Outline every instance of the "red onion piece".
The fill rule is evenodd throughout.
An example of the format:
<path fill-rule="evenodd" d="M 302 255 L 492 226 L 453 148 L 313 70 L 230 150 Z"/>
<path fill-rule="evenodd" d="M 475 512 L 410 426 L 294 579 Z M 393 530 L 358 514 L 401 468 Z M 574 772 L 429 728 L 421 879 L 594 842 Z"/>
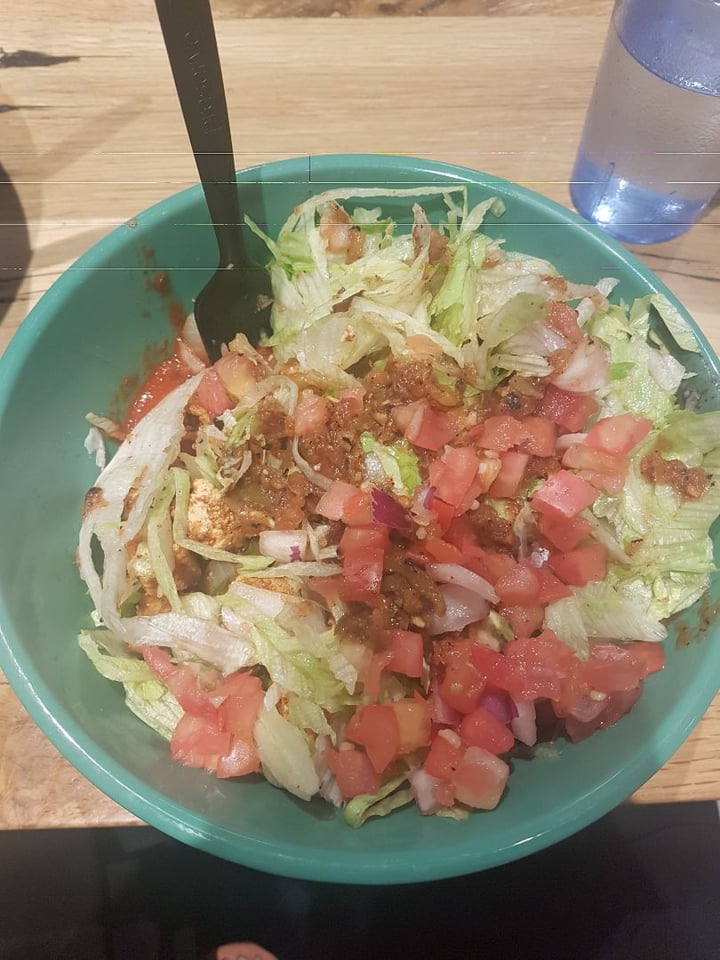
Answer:
<path fill-rule="evenodd" d="M 371 514 L 374 521 L 398 529 L 410 529 L 410 519 L 406 510 L 393 496 L 373 486 L 371 493 Z"/>
<path fill-rule="evenodd" d="M 453 726 L 457 726 L 461 720 L 461 716 L 459 712 L 447 705 L 441 696 L 436 686 L 432 685 L 428 699 L 430 706 L 431 718 L 434 723 Z"/>
<path fill-rule="evenodd" d="M 507 725 L 518 716 L 518 710 L 513 700 L 509 695 L 502 691 L 485 691 L 482 696 L 478 704 L 487 710 L 501 723 Z"/>
<path fill-rule="evenodd" d="M 302 530 L 294 531 L 267 530 L 260 533 L 259 538 L 259 551 L 263 555 L 282 562 L 300 561 L 304 558 L 308 542 L 308 533 Z"/>

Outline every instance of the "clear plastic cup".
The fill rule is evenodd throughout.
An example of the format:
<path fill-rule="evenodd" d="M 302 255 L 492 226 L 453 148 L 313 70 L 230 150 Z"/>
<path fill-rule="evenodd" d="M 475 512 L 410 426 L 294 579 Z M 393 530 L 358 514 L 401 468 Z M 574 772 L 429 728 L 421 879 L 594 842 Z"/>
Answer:
<path fill-rule="evenodd" d="M 720 0 L 616 0 L 609 29 L 572 176 L 571 197 L 579 214 L 603 227 L 610 235 L 629 243 L 654 243 L 668 240 L 685 232 L 699 218 L 720 186 Z"/>

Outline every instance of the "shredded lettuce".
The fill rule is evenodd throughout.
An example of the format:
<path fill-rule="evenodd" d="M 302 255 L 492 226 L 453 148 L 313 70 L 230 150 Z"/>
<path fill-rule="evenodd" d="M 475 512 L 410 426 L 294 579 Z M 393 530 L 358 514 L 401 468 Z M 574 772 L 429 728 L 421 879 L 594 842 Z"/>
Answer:
<path fill-rule="evenodd" d="M 125 701 L 130 710 L 141 720 L 167 740 L 171 739 L 174 730 L 183 712 L 178 702 L 161 681 L 156 678 L 143 659 L 109 651 L 113 647 L 112 638 L 108 631 L 82 631 L 79 636 L 79 645 L 99 673 L 107 679 L 122 683 L 125 691 Z"/>
<path fill-rule="evenodd" d="M 359 828 L 371 817 L 380 817 L 385 816 L 399 808 L 413 802 L 413 793 L 410 788 L 400 789 L 406 781 L 406 776 L 399 776 L 387 782 L 376 793 L 357 795 L 345 805 L 343 813 L 345 821 L 354 828 Z"/>
<path fill-rule="evenodd" d="M 623 590 L 608 581 L 590 583 L 581 588 L 573 588 L 573 595 L 546 605 L 544 628 L 552 630 L 575 650 L 579 657 L 586 659 L 588 655 L 590 638 L 597 637 L 644 641 L 661 641 L 666 637 L 666 631 L 662 624 L 648 612 L 646 603 L 630 589 Z"/>
<path fill-rule="evenodd" d="M 310 749 L 301 731 L 289 721 L 283 718 L 275 707 L 268 709 L 261 709 L 254 730 L 254 736 L 264 775 L 271 782 L 303 800 L 309 801 L 320 790 L 320 782 L 314 766 Z"/>
<path fill-rule="evenodd" d="M 400 495 L 409 496 L 422 482 L 419 470 L 419 463 L 417 455 L 406 442 L 399 442 L 389 445 L 383 445 L 369 432 L 361 433 L 360 442 L 363 450 L 366 454 L 366 471 L 370 479 L 375 479 L 375 466 L 386 477 L 392 481 L 393 492 Z"/>

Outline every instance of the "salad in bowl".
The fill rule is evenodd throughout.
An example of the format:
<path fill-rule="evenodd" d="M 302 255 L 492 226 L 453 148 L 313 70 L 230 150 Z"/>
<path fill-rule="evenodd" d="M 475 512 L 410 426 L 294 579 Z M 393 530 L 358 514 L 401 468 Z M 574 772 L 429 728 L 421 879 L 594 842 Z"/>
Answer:
<path fill-rule="evenodd" d="M 699 412 L 691 372 L 677 357 L 700 351 L 691 328 L 662 293 L 617 302 L 612 275 L 586 284 L 561 275 L 551 262 L 511 249 L 484 228 L 487 219 L 502 222 L 503 202 L 492 196 L 471 207 L 464 185 L 388 190 L 385 199 L 407 204 L 403 217 L 388 217 L 376 188 L 335 189 L 311 197 L 295 207 L 276 238 L 246 221 L 270 251 L 271 329 L 259 345 L 238 334 L 212 366 L 190 316 L 169 356 L 150 372 L 121 423 L 92 412 L 87 443 L 101 470 L 84 503 L 77 562 L 92 601 L 93 625 L 80 633 L 80 645 L 102 676 L 123 685 L 127 707 L 168 742 L 173 760 L 223 779 L 259 774 L 304 802 L 320 795 L 353 827 L 411 804 L 419 813 L 461 820 L 502 803 L 515 758 L 551 754 L 558 740 L 581 741 L 623 720 L 665 662 L 666 620 L 703 596 L 714 567 L 710 527 L 720 511 L 720 412 Z M 441 198 L 446 214 L 431 223 L 423 203 Z"/>

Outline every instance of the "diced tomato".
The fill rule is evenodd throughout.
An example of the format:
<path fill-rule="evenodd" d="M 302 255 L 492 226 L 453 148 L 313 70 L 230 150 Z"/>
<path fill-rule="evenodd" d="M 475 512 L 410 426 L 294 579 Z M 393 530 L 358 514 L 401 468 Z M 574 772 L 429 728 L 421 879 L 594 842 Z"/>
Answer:
<path fill-rule="evenodd" d="M 463 561 L 463 554 L 456 546 L 445 541 L 437 537 L 426 537 L 422 543 L 422 547 L 426 554 L 430 556 L 435 562 L 442 563 L 454 563 L 461 564 Z M 454 509 L 450 507 L 451 512 Z"/>
<path fill-rule="evenodd" d="M 507 554 L 478 550 L 477 555 L 477 565 L 479 569 L 475 571 L 488 580 L 494 585 L 501 577 L 512 574 L 516 566 L 516 562 L 512 557 Z M 473 569 L 474 567 L 473 563 L 466 561 L 466 565 Z"/>
<path fill-rule="evenodd" d="M 142 418 L 173 390 L 191 377 L 193 372 L 176 353 L 170 356 L 155 366 L 140 387 L 132 401 L 126 416 L 124 424 L 125 429 L 129 432 L 139 423 Z"/>
<path fill-rule="evenodd" d="M 238 670 L 224 677 L 220 677 L 213 687 L 208 687 L 207 697 L 218 708 L 230 697 L 249 697 L 254 694 L 262 692 L 262 684 L 258 677 L 245 671 Z"/>
<path fill-rule="evenodd" d="M 550 301 L 546 307 L 545 322 L 552 329 L 559 333 L 572 343 L 578 343 L 583 337 L 583 332 L 579 325 L 577 311 L 564 302 L 556 301 Z"/>
<path fill-rule="evenodd" d="M 341 554 L 350 555 L 367 547 L 380 549 L 387 553 L 390 547 L 389 528 L 382 523 L 345 528 L 338 545 Z"/>
<path fill-rule="evenodd" d="M 454 420 L 445 413 L 434 410 L 426 400 L 419 400 L 410 404 L 393 408 L 392 415 L 395 422 L 403 432 L 407 440 L 414 445 L 427 450 L 438 451 L 453 440 L 457 434 L 458 428 Z"/>
<path fill-rule="evenodd" d="M 562 551 L 572 550 L 583 540 L 589 536 L 592 530 L 590 522 L 579 516 L 571 517 L 565 517 L 558 515 L 540 514 L 537 522 L 538 530 L 553 546 Z"/>
<path fill-rule="evenodd" d="M 413 631 L 397 630 L 386 630 L 385 634 L 386 648 L 392 655 L 389 665 L 391 671 L 410 677 L 418 678 L 422 676 L 424 664 L 424 652 L 422 635 Z"/>
<path fill-rule="evenodd" d="M 442 780 L 451 780 L 455 770 L 463 755 L 464 749 L 459 736 L 454 731 L 440 730 L 435 736 L 431 744 L 429 752 L 422 767 L 429 775 Z"/>
<path fill-rule="evenodd" d="M 500 452 L 505 452 L 517 447 L 525 438 L 525 431 L 522 423 L 518 419 L 508 415 L 488 416 L 478 427 L 478 432 L 473 438 L 479 447 Z"/>
<path fill-rule="evenodd" d="M 518 418 L 505 414 L 489 416 L 466 434 L 464 440 L 479 448 L 502 454 L 515 451 L 529 455 L 550 456 L 554 453 L 556 429 L 553 421 L 545 417 L 531 416 Z"/>
<path fill-rule="evenodd" d="M 548 418 L 558 425 L 571 432 L 578 432 L 583 430 L 591 416 L 597 412 L 598 406 L 596 402 L 590 394 L 582 394 L 566 391 L 551 384 L 547 386 L 546 391 L 536 410 L 540 416 Z"/>
<path fill-rule="evenodd" d="M 521 605 L 516 604 L 508 606 L 504 605 L 499 607 L 498 611 L 508 622 L 515 636 L 519 638 L 530 636 L 543 626 L 545 611 L 542 603 L 538 603 Z"/>
<path fill-rule="evenodd" d="M 580 666 L 580 675 L 590 689 L 604 693 L 634 690 L 645 676 L 645 663 L 639 658 L 635 658 L 630 651 L 612 643 L 595 642 L 591 645 L 590 658 Z"/>
<path fill-rule="evenodd" d="M 575 743 L 582 741 L 601 729 L 605 729 L 613 725 L 632 709 L 642 693 L 642 683 L 633 690 L 616 692 L 611 694 L 605 699 L 603 709 L 592 719 L 586 722 L 580 721 L 570 715 L 564 721 L 568 738 Z"/>
<path fill-rule="evenodd" d="M 329 488 L 323 494 L 317 504 L 316 513 L 331 520 L 341 520 L 349 503 L 361 492 L 353 485 L 340 481 L 333 481 Z"/>
<path fill-rule="evenodd" d="M 198 689 L 197 677 L 193 669 L 188 665 L 174 665 L 167 651 L 159 647 L 148 646 L 143 648 L 143 658 L 151 670 L 168 688 L 176 698 L 185 713 L 211 721 L 215 721 L 217 714 L 215 706 L 210 702 L 209 698 Z"/>
<path fill-rule="evenodd" d="M 372 513 L 371 502 L 371 493 L 368 491 L 358 491 L 356 495 L 347 502 L 343 516 L 344 522 L 350 526 L 363 526 L 372 524 L 374 522 Z"/>
<path fill-rule="evenodd" d="M 380 775 L 374 769 L 367 754 L 363 750 L 354 749 L 336 751 L 328 749 L 327 756 L 328 767 L 335 776 L 341 794 L 345 800 L 349 800 L 358 795 L 375 793 L 380 789 L 381 783 Z"/>
<path fill-rule="evenodd" d="M 629 463 L 625 457 L 608 454 L 603 451 L 596 450 L 585 444 L 576 444 L 568 448 L 562 459 L 562 465 L 577 470 L 579 476 L 597 488 L 612 493 L 617 493 L 624 487 Z"/>
<path fill-rule="evenodd" d="M 514 737 L 511 731 L 482 706 L 478 706 L 474 711 L 463 718 L 458 731 L 465 743 L 472 746 L 480 747 L 495 755 L 499 755 L 512 749 L 514 742 Z"/>
<path fill-rule="evenodd" d="M 538 603 L 543 604 L 552 603 L 558 600 L 571 596 L 572 592 L 567 585 L 557 578 L 544 563 L 537 571 L 539 586 Z"/>
<path fill-rule="evenodd" d="M 439 459 L 430 464 L 429 471 L 429 479 L 431 484 L 435 489 L 439 498 L 454 507 L 456 515 L 465 512 L 470 504 L 463 506 L 474 486 L 480 465 L 480 459 L 474 451 L 468 447 L 448 448 Z"/>
<path fill-rule="evenodd" d="M 233 737 L 229 751 L 218 758 L 214 774 L 219 778 L 239 777 L 256 772 L 260 769 L 259 759 L 257 749 L 253 742 L 239 737 Z"/>
<path fill-rule="evenodd" d="M 645 670 L 645 676 L 663 669 L 665 665 L 665 652 L 663 646 L 658 643 L 648 641 L 638 642 L 625 643 L 624 649 L 630 653 L 635 659 L 642 662 Z"/>
<path fill-rule="evenodd" d="M 586 440 L 587 445 L 594 449 L 611 455 L 624 456 L 628 454 L 645 438 L 652 428 L 652 423 L 649 419 L 637 417 L 629 413 L 625 413 L 615 416 L 601 419 L 594 424 L 589 431 Z"/>
<path fill-rule="evenodd" d="M 431 501 L 429 509 L 434 513 L 437 518 L 441 532 L 446 533 L 455 514 L 455 507 L 451 504 L 445 502 L 437 496 L 433 495 Z"/>
<path fill-rule="evenodd" d="M 466 750 L 453 775 L 453 782 L 455 789 L 455 799 L 473 808 L 487 810 L 494 809 L 498 804 L 506 786 L 509 774 L 509 767 L 504 761 L 479 747 L 471 746 Z"/>
<path fill-rule="evenodd" d="M 554 422 L 544 417 L 528 416 L 521 421 L 522 435 L 518 448 L 521 452 L 541 457 L 550 457 L 555 453 L 556 429 Z"/>
<path fill-rule="evenodd" d="M 448 663 L 439 691 L 444 702 L 451 708 L 463 714 L 470 713 L 478 703 L 485 686 L 485 682 L 472 662 L 459 660 Z"/>
<path fill-rule="evenodd" d="M 609 493 L 615 494 L 621 491 L 625 484 L 625 477 L 588 470 L 580 470 L 577 475 L 599 490 L 603 490 Z"/>
<path fill-rule="evenodd" d="M 564 553 L 551 555 L 548 561 L 550 567 L 562 581 L 569 585 L 581 587 L 591 582 L 604 580 L 607 574 L 607 550 L 602 544 L 596 543 L 580 547 Z"/>
<path fill-rule="evenodd" d="M 578 662 L 572 650 L 551 631 L 546 630 L 537 637 L 514 640 L 507 644 L 505 650 L 507 673 L 505 677 L 495 681 L 517 699 L 533 700 L 538 698 L 559 699 L 562 687 L 562 681 L 573 673 Z"/>
<path fill-rule="evenodd" d="M 218 709 L 218 716 L 223 727 L 235 736 L 243 739 L 252 745 L 254 728 L 258 713 L 263 702 L 264 694 L 261 681 L 256 677 L 250 674 L 241 674 L 243 681 L 243 689 L 227 697 Z"/>
<path fill-rule="evenodd" d="M 229 352 L 216 361 L 214 368 L 227 392 L 237 399 L 241 398 L 256 384 L 258 376 L 257 366 L 246 356 Z"/>
<path fill-rule="evenodd" d="M 342 598 L 346 601 L 363 601 L 380 593 L 383 573 L 384 550 L 380 547 L 361 547 L 346 555 L 343 564 L 343 579 Z"/>
<path fill-rule="evenodd" d="M 232 738 L 230 733 L 222 730 L 216 716 L 210 719 L 185 713 L 177 723 L 171 739 L 171 754 L 173 759 L 187 766 L 206 769 L 211 772 L 215 771 L 218 758 L 230 751 Z"/>
<path fill-rule="evenodd" d="M 516 497 L 523 483 L 525 471 L 530 454 L 511 450 L 500 453 L 500 472 L 488 491 L 491 497 L 500 498 L 511 498 Z"/>
<path fill-rule="evenodd" d="M 624 479 L 627 473 L 628 462 L 625 457 L 610 454 L 594 449 L 584 443 L 571 445 L 564 453 L 561 462 L 564 467 L 579 470 L 587 470 L 621 477 Z"/>
<path fill-rule="evenodd" d="M 391 705 L 396 717 L 399 729 L 399 737 L 398 754 L 402 755 L 430 744 L 431 736 L 431 723 L 430 710 L 428 702 L 417 696 L 412 699 L 407 698 L 395 701 Z"/>
<path fill-rule="evenodd" d="M 536 574 L 530 566 L 515 564 L 512 570 L 500 577 L 494 584 L 495 590 L 501 602 L 507 605 L 522 605 L 535 603 L 538 597 L 539 589 L 539 582 Z"/>
<path fill-rule="evenodd" d="M 395 712 L 392 707 L 378 704 L 370 704 L 359 708 L 349 721 L 345 730 L 346 737 L 354 743 L 364 746 L 371 764 L 377 773 L 382 773 L 398 754 L 400 745 L 400 730 Z"/>
<path fill-rule="evenodd" d="M 533 507 L 541 513 L 548 513 L 553 516 L 561 515 L 565 517 L 574 517 L 594 502 L 598 494 L 596 489 L 586 481 L 565 470 L 560 470 L 546 481 L 535 493 L 531 502 Z"/>
<path fill-rule="evenodd" d="M 294 417 L 295 435 L 300 437 L 307 436 L 322 430 L 329 418 L 331 405 L 327 397 L 317 395 L 311 389 L 303 389 L 295 410 Z"/>
<path fill-rule="evenodd" d="M 196 401 L 212 416 L 219 416 L 227 410 L 236 405 L 225 388 L 215 368 L 210 368 L 204 374 L 198 386 L 195 396 Z"/>
<path fill-rule="evenodd" d="M 483 644 L 473 643 L 470 649 L 471 660 L 484 682 L 492 686 L 502 686 L 502 680 L 507 675 L 506 660 L 504 655 Z"/>
<path fill-rule="evenodd" d="M 392 653 L 389 651 L 382 651 L 371 653 L 366 647 L 366 651 L 369 655 L 363 667 L 358 674 L 358 678 L 363 686 L 363 693 L 372 700 L 377 700 L 380 694 L 381 688 L 381 683 L 383 671 L 388 667 L 392 659 Z"/>

